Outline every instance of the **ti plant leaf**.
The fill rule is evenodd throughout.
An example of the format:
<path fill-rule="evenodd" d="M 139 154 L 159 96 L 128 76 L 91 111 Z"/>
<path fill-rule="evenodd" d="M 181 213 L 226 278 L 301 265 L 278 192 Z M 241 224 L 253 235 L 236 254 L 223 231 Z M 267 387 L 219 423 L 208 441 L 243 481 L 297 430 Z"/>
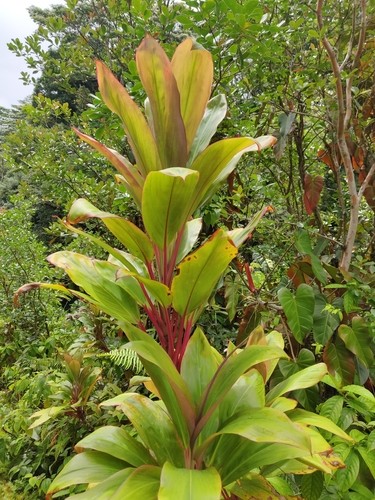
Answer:
<path fill-rule="evenodd" d="M 222 230 L 218 230 L 210 239 L 197 250 L 188 256 L 181 262 L 177 268 L 177 273 L 172 282 L 172 305 L 177 312 L 182 315 L 187 315 L 200 308 L 207 302 L 216 284 L 231 260 L 236 256 L 237 250 L 231 241 Z"/>
<path fill-rule="evenodd" d="M 139 108 L 129 95 L 125 89 L 106 66 L 101 62 L 97 60 L 97 75 L 99 87 L 103 100 L 110 110 L 118 115 L 122 120 L 126 134 L 136 160 L 137 167 L 144 178 L 148 172 L 155 170 L 160 170 L 162 166 L 156 144 L 155 140 L 144 116 Z"/>
<path fill-rule="evenodd" d="M 171 61 L 173 74 L 176 81 L 180 96 L 180 105 L 181 115 L 185 126 L 187 147 L 187 151 L 189 152 L 205 111 L 211 93 L 211 89 L 213 78 L 213 64 L 211 54 L 206 50 L 196 47 L 193 39 L 187 37 L 177 48 Z"/>
<path fill-rule="evenodd" d="M 180 95 L 172 69 L 172 65 L 161 46 L 151 36 L 146 36 L 136 51 L 136 60 L 138 72 L 144 88 L 148 96 L 151 110 L 155 137 L 162 168 L 177 167 L 185 167 L 187 160 L 187 143 L 185 129 L 180 109 Z M 148 138 L 144 137 L 141 142 L 148 148 Z"/>
<path fill-rule="evenodd" d="M 162 249 L 167 248 L 169 244 L 173 241 L 181 227 L 184 227 L 190 214 L 189 208 L 195 191 L 199 176 L 198 172 L 184 168 L 171 168 L 151 173 L 147 176 L 144 187 L 144 193 L 142 207 L 142 214 L 145 227 L 149 235 L 156 244 Z"/>
<path fill-rule="evenodd" d="M 154 251 L 150 241 L 145 233 L 131 222 L 119 216 L 106 212 L 100 210 L 88 201 L 84 199 L 77 199 L 73 204 L 70 210 L 66 221 L 71 224 L 76 224 L 80 222 L 85 221 L 91 218 L 100 218 L 109 230 L 118 240 L 122 244 L 137 257 L 146 263 L 151 262 L 154 255 Z"/>

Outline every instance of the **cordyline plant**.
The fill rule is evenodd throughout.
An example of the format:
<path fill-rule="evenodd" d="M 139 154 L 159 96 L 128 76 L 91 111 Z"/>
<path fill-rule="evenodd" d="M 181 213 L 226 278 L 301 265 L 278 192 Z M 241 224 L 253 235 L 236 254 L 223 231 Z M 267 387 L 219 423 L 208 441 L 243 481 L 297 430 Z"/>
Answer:
<path fill-rule="evenodd" d="M 275 331 L 266 336 L 260 331 L 253 333 L 243 351 L 233 348 L 225 359 L 212 348 L 199 328 L 191 335 L 195 324 L 224 271 L 266 210 L 262 209 L 246 227 L 229 231 L 219 230 L 194 251 L 201 227 L 201 220 L 193 216 L 233 170 L 244 152 L 259 150 L 274 143 L 273 137 L 227 139 L 208 145 L 226 111 L 224 95 L 209 100 L 213 72 L 211 55 L 188 39 L 179 45 L 171 62 L 155 40 L 147 36 L 136 52 L 137 67 L 148 97 L 145 108 L 147 120 L 123 87 L 102 63 L 97 64 L 100 92 L 107 106 L 120 116 L 136 161 L 135 165 L 97 141 L 77 131 L 79 136 L 105 155 L 120 172 L 119 181 L 125 185 L 141 211 L 145 232 L 124 218 L 100 210 L 82 198 L 74 203 L 64 224 L 67 228 L 94 241 L 110 255 L 108 261 L 97 260 L 77 253 L 62 251 L 49 256 L 50 263 L 62 268 L 84 292 L 69 290 L 60 285 L 26 284 L 19 292 L 42 286 L 73 294 L 95 305 L 118 321 L 130 341 L 126 347 L 136 351 L 150 378 L 151 390 L 160 399 L 154 400 L 138 393 L 127 393 L 103 404 L 120 407 L 135 429 L 129 433 L 125 428 L 107 427 L 99 429 L 79 442 L 76 449 L 81 452 L 68 463 L 51 484 L 48 496 L 76 484 L 89 484 L 88 491 L 73 498 L 108 499 L 182 499 L 259 498 L 265 493 L 275 499 L 272 476 L 284 473 L 332 472 L 343 463 L 332 455 L 330 446 L 312 426 L 320 427 L 349 440 L 346 434 L 327 419 L 295 408 L 296 402 L 283 396 L 287 392 L 312 386 L 321 380 L 327 370 L 323 363 L 303 370 L 277 385 L 266 395 L 265 386 L 279 359 L 285 357 L 282 335 Z M 127 251 L 111 247 L 104 241 L 79 229 L 74 225 L 91 218 L 99 218 Z M 146 333 L 146 319 L 151 321 L 160 345 Z"/>
<path fill-rule="evenodd" d="M 100 92 L 106 105 L 121 118 L 136 164 L 132 164 L 120 154 L 77 130 L 78 136 L 106 156 L 119 172 L 118 179 L 133 197 L 141 212 L 145 232 L 124 218 L 100 210 L 83 198 L 73 204 L 64 225 L 74 232 L 89 237 L 110 254 L 107 262 L 96 260 L 74 252 L 62 251 L 49 255 L 49 262 L 65 270 L 73 282 L 83 289 L 85 293 L 78 293 L 56 285 L 52 287 L 68 293 L 72 293 L 93 304 L 119 321 L 130 322 L 146 332 L 146 318 L 151 321 L 160 343 L 179 369 L 193 327 L 229 263 L 236 256 L 238 246 L 245 241 L 266 210 L 261 210 L 245 228 L 229 231 L 219 230 L 191 254 L 200 232 L 203 221 L 193 215 L 214 193 L 233 170 L 243 154 L 249 151 L 258 151 L 276 142 L 272 135 L 255 139 L 244 137 L 225 139 L 209 145 L 211 139 L 226 113 L 226 100 L 222 94 L 209 100 L 213 76 L 212 58 L 209 52 L 195 46 L 190 37 L 178 46 L 171 61 L 157 42 L 148 35 L 137 49 L 136 59 L 139 75 L 148 96 L 145 107 L 147 119 L 120 83 L 103 63 L 97 62 L 97 73 Z M 99 218 L 128 252 L 111 247 L 103 241 L 73 226 L 90 218 Z M 52 285 L 31 284 L 23 287 L 22 292 L 34 286 L 48 286 Z"/>
<path fill-rule="evenodd" d="M 151 378 L 153 390 L 161 399 L 154 400 L 137 393 L 125 393 L 105 402 L 101 406 L 116 406 L 126 414 L 137 434 L 137 439 L 125 428 L 108 426 L 98 429 L 75 445 L 78 453 L 64 468 L 49 486 L 48 499 L 56 492 L 78 484 L 89 484 L 86 492 L 68 497 L 79 500 L 165 500 L 263 499 L 297 498 L 279 476 L 285 474 L 310 474 L 317 470 L 329 473 L 343 466 L 342 461 L 333 455 L 330 446 L 314 427 L 322 428 L 352 443 L 351 438 L 327 418 L 296 408 L 296 401 L 284 396 L 287 392 L 312 386 L 320 380 L 327 371 L 324 363 L 309 367 L 281 382 L 266 394 L 265 385 L 280 358 L 285 358 L 282 335 L 275 331 L 265 336 L 261 328 L 253 332 L 245 349 L 239 350 L 229 346 L 230 353 L 224 359 L 208 342 L 201 330 L 197 328 L 188 343 L 179 373 L 164 350 L 150 337 L 136 327 L 128 325 L 127 332 L 131 342 L 126 346 L 137 352 Z"/>

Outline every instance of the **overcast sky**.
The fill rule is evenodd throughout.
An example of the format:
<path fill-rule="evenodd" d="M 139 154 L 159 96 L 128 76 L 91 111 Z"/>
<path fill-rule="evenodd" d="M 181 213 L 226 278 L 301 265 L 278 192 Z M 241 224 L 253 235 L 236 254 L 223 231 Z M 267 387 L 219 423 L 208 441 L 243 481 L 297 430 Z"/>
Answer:
<path fill-rule="evenodd" d="M 24 86 L 22 82 L 19 78 L 21 72 L 27 69 L 23 59 L 11 53 L 7 47 L 7 43 L 14 38 L 20 38 L 21 42 L 27 36 L 31 34 L 35 31 L 36 27 L 30 18 L 27 9 L 32 5 L 43 8 L 49 7 L 54 4 L 65 4 L 64 0 L 0 0 L 0 59 L 1 63 L 0 70 L 0 106 L 9 107 L 32 93 L 32 86 Z"/>

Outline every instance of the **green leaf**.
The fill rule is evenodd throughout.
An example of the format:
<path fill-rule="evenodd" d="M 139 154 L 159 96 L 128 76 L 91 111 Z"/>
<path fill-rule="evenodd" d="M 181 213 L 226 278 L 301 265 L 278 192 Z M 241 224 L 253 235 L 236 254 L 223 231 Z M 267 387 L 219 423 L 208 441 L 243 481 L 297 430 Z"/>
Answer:
<path fill-rule="evenodd" d="M 197 328 L 189 341 L 182 361 L 180 373 L 191 393 L 193 401 L 197 405 L 204 391 L 216 372 L 221 362 L 221 356 L 210 345 L 201 329 Z"/>
<path fill-rule="evenodd" d="M 337 314 L 333 314 L 329 311 L 324 309 L 328 303 L 326 297 L 322 294 L 315 294 L 315 304 L 313 320 L 313 336 L 315 341 L 321 345 L 325 345 L 332 336 L 334 332 L 339 325 L 340 324 L 340 320 Z"/>
<path fill-rule="evenodd" d="M 126 135 L 135 157 L 137 166 L 145 178 L 148 172 L 161 169 L 162 165 L 154 138 L 145 118 L 141 111 L 129 95 L 125 89 L 106 66 L 101 62 L 97 60 L 97 75 L 100 92 L 103 100 L 110 110 L 118 115 L 122 120 Z M 128 178 L 123 174 L 126 180 Z"/>
<path fill-rule="evenodd" d="M 236 482 L 234 486 L 230 488 L 230 492 L 235 495 L 237 495 L 237 498 L 244 499 L 271 500 L 280 500 L 280 497 L 275 490 L 268 480 L 259 474 L 251 473 L 245 477 Z M 285 498 L 284 494 L 282 498 Z"/>
<path fill-rule="evenodd" d="M 347 325 L 341 325 L 338 330 L 339 336 L 344 342 L 347 349 L 353 353 L 367 368 L 371 367 L 374 359 L 374 355 L 371 348 L 369 329 L 365 321 L 360 318 L 353 318 L 352 323 L 352 328 Z"/>
<path fill-rule="evenodd" d="M 170 168 L 163 170 L 150 173 L 147 177 L 144 185 L 142 207 L 142 215 L 145 227 L 152 240 L 162 249 L 166 248 L 174 239 L 181 228 L 186 222 L 190 214 L 189 209 L 198 179 L 199 175 L 197 172 L 184 168 Z"/>
<path fill-rule="evenodd" d="M 253 409 L 250 411 L 245 411 L 231 419 L 217 434 L 234 434 L 239 435 L 251 441 L 259 443 L 279 443 L 300 448 L 310 452 L 311 448 L 311 443 L 308 435 L 300 430 L 284 413 L 273 408 L 267 408 Z"/>
<path fill-rule="evenodd" d="M 103 311 L 117 319 L 138 323 L 140 317 L 138 307 L 133 297 L 121 286 L 116 283 L 116 274 L 119 268 L 110 263 L 89 258 L 83 255 L 67 251 L 61 251 L 50 255 L 47 260 L 52 264 L 65 270 L 74 283 L 83 288 L 86 292 Z"/>
<path fill-rule="evenodd" d="M 183 444 L 187 447 L 190 439 L 190 435 L 195 424 L 196 417 L 192 400 L 189 392 L 187 386 L 168 355 L 157 342 L 144 332 L 130 324 L 124 324 L 124 331 L 131 342 L 127 345 L 138 354 L 144 367 L 155 385 L 161 398 L 167 409 Z"/>
<path fill-rule="evenodd" d="M 327 372 L 327 368 L 325 363 L 320 363 L 306 368 L 296 373 L 278 384 L 270 390 L 266 396 L 267 405 L 271 403 L 281 396 L 288 392 L 300 389 L 311 387 L 321 381 L 321 380 Z"/>
<path fill-rule="evenodd" d="M 190 151 L 189 159 L 187 165 L 188 168 L 193 163 L 195 159 L 209 144 L 216 131 L 218 126 L 225 117 L 227 112 L 227 102 L 225 97 L 222 93 L 212 98 L 208 103 L 204 114 L 197 131 L 193 142 Z"/>
<path fill-rule="evenodd" d="M 171 464 L 167 462 L 163 467 L 160 480 L 160 489 L 158 495 L 158 500 L 169 500 L 173 499 L 186 500 L 196 500 L 200 499 L 209 500 L 220 500 L 221 490 L 221 480 L 217 471 L 212 467 L 204 470 L 200 470 L 176 468 Z"/>
<path fill-rule="evenodd" d="M 212 414 L 213 410 L 220 404 L 230 389 L 235 383 L 241 375 L 249 370 L 255 365 L 262 362 L 274 359 L 279 359 L 287 356 L 283 351 L 276 347 L 254 345 L 248 347 L 239 353 L 235 353 L 224 360 L 210 386 L 206 389 L 205 393 L 202 397 L 202 409 L 201 414 L 205 415 L 204 419 L 208 420 L 207 416 Z"/>
<path fill-rule="evenodd" d="M 347 441 L 353 441 L 351 437 L 329 419 L 323 416 L 297 408 L 288 413 L 288 415 L 293 422 L 303 423 L 302 424 L 310 426 L 318 427 L 338 436 Z"/>
<path fill-rule="evenodd" d="M 278 293 L 278 297 L 283 308 L 288 321 L 288 324 L 292 332 L 295 339 L 302 345 L 306 335 L 311 331 L 313 324 L 313 317 L 315 301 L 313 288 L 306 284 L 301 284 L 297 289 L 295 296 L 286 288 L 281 288 Z"/>
<path fill-rule="evenodd" d="M 364 387 L 357 385 L 347 385 L 342 388 L 342 391 L 360 396 L 361 400 L 368 406 L 368 410 L 371 411 L 375 412 L 375 398 L 371 391 L 370 391 Z"/>
<path fill-rule="evenodd" d="M 323 473 L 317 470 L 315 473 L 303 475 L 301 481 L 300 485 L 302 494 L 304 499 L 309 500 L 319 500 L 321 494 L 323 490 L 323 484 L 324 482 L 323 477 Z"/>
<path fill-rule="evenodd" d="M 184 230 L 182 236 L 177 258 L 177 263 L 179 263 L 193 248 L 198 239 L 202 226 L 202 218 L 197 218 L 189 221 L 185 224 Z"/>
<path fill-rule="evenodd" d="M 125 393 L 102 403 L 102 406 L 119 406 L 132 423 L 139 436 L 148 449 L 150 449 L 155 456 L 158 464 L 162 465 L 167 459 L 177 466 L 182 466 L 184 463 L 183 451 L 180 444 L 172 422 L 168 415 L 160 406 L 157 402 L 151 400 L 147 397 L 136 393 Z"/>
<path fill-rule="evenodd" d="M 160 479 L 161 469 L 158 467 L 150 465 L 143 465 L 134 470 L 119 487 L 113 494 L 110 498 L 112 500 L 131 500 L 156 499 L 158 495 L 158 491 L 160 486 Z"/>
<path fill-rule="evenodd" d="M 112 496 L 126 480 L 134 470 L 133 468 L 126 468 L 112 475 L 107 479 L 101 482 L 97 486 L 90 488 L 85 492 L 80 494 L 70 496 L 68 500 L 93 500 L 94 497 L 97 500 L 106 500 L 114 498 Z"/>
<path fill-rule="evenodd" d="M 323 358 L 328 368 L 329 373 L 337 379 L 338 378 L 337 382 L 339 386 L 344 386 L 353 383 L 355 370 L 354 357 L 351 352 L 346 349 L 345 345 L 340 338 L 336 338 L 334 342 L 331 341 L 325 348 L 323 354 Z"/>
<path fill-rule="evenodd" d="M 374 480 L 375 480 L 375 455 L 374 451 L 368 450 L 363 447 L 364 446 L 359 446 L 357 449 L 362 458 L 370 472 Z"/>
<path fill-rule="evenodd" d="M 122 460 L 135 467 L 145 464 L 150 464 L 154 463 L 154 459 L 150 455 L 146 448 L 123 428 L 112 426 L 105 426 L 96 430 L 79 441 L 75 446 L 76 451 L 83 449 L 89 449 L 105 453 Z"/>
<path fill-rule="evenodd" d="M 107 479 L 120 470 L 127 468 L 127 464 L 123 461 L 104 453 L 93 451 L 81 453 L 73 457 L 56 477 L 51 484 L 48 490 L 49 495 L 53 493 L 69 486 L 77 484 L 86 484 L 102 482 Z"/>
<path fill-rule="evenodd" d="M 207 147 L 195 160 L 189 168 L 199 171 L 200 175 L 196 191 L 196 196 L 191 211 L 192 212 L 210 198 L 216 191 L 220 185 L 234 169 L 241 157 L 245 152 L 258 151 L 266 147 L 272 146 L 276 140 L 273 136 L 263 136 L 256 139 L 248 138 L 237 138 L 225 139 L 214 143 Z"/>
<path fill-rule="evenodd" d="M 65 405 L 63 406 L 57 406 L 59 407 L 54 406 L 43 409 L 33 413 L 29 418 L 32 419 L 36 419 L 29 427 L 29 429 L 33 429 L 41 425 L 46 422 L 52 418 L 54 418 L 61 413 L 69 408 L 69 405 Z"/>
<path fill-rule="evenodd" d="M 128 160 L 113 149 L 108 148 L 98 141 L 74 128 L 73 129 L 76 134 L 84 141 L 106 157 L 108 159 L 121 175 L 126 187 L 128 191 L 133 197 L 139 208 L 141 206 L 142 192 L 142 188 L 144 180 L 135 166 L 132 165 Z"/>
<path fill-rule="evenodd" d="M 358 476 L 360 465 L 359 457 L 356 450 L 352 449 L 349 454 L 345 460 L 345 464 L 346 468 L 337 471 L 335 476 L 336 478 L 336 483 L 339 487 L 339 491 L 343 492 L 347 492 L 355 482 Z"/>
<path fill-rule="evenodd" d="M 319 259 L 315 254 L 312 248 L 310 238 L 306 230 L 300 230 L 297 232 L 295 245 L 300 254 L 309 256 L 311 260 L 311 265 L 315 276 L 324 286 L 327 282 L 328 274 L 322 265 Z"/>
<path fill-rule="evenodd" d="M 291 459 L 305 456 L 310 454 L 310 451 L 297 447 L 276 443 L 257 443 L 233 434 L 224 434 L 217 439 L 208 459 L 208 464 L 215 467 L 221 476 L 224 487 L 243 477 L 250 471 L 271 464 L 279 464 Z"/>
<path fill-rule="evenodd" d="M 111 233 L 131 252 L 145 263 L 152 261 L 154 254 L 152 245 L 147 235 L 131 222 L 118 216 L 100 210 L 88 201 L 84 199 L 77 199 L 73 204 L 68 215 L 68 223 L 75 224 L 93 218 L 97 218 L 101 219 Z"/>
<path fill-rule="evenodd" d="M 337 424 L 341 415 L 343 407 L 344 399 L 341 395 L 337 395 L 330 398 L 321 405 L 320 410 L 320 415 L 329 418 L 333 423 Z"/>
<path fill-rule="evenodd" d="M 265 389 L 263 377 L 256 369 L 254 369 L 242 375 L 238 379 L 228 392 L 219 407 L 220 413 L 220 422 L 224 422 L 234 415 L 245 410 L 250 410 L 254 408 L 261 408 L 265 406 Z"/>
<path fill-rule="evenodd" d="M 214 289 L 221 276 L 230 262 L 237 255 L 237 250 L 222 230 L 217 230 L 214 235 L 197 250 L 193 253 L 187 256 L 177 267 L 177 273 L 173 280 L 171 288 L 172 294 L 172 305 L 177 312 L 182 315 L 188 315 L 193 311 L 204 306 Z"/>
<path fill-rule="evenodd" d="M 162 168 L 177 167 L 185 167 L 187 159 L 187 145 L 185 129 L 180 109 L 180 96 L 175 78 L 172 71 L 172 66 L 161 46 L 150 36 L 146 36 L 138 48 L 136 54 L 136 60 L 138 72 L 149 99 L 155 138 L 161 162 Z M 143 138 L 144 144 L 148 146 L 147 138 Z"/>
<path fill-rule="evenodd" d="M 173 74 L 176 80 L 180 96 L 180 106 L 182 118 L 185 126 L 187 146 L 187 151 L 189 152 L 198 128 L 204 114 L 209 97 L 210 97 L 213 78 L 213 64 L 211 54 L 206 50 L 195 48 L 193 39 L 187 37 L 177 48 L 171 61 Z"/>

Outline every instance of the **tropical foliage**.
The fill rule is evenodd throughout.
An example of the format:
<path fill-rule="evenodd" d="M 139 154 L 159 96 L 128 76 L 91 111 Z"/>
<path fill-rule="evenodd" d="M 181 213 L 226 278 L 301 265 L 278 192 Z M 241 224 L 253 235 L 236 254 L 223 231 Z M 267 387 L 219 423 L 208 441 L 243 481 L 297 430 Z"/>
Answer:
<path fill-rule="evenodd" d="M 0 258 L 1 383 L 0 490 L 5 498 L 56 496 L 125 495 L 171 498 L 184 492 L 216 498 L 248 498 L 365 499 L 374 497 L 374 242 L 373 67 L 374 9 L 369 1 L 272 2 L 215 0 L 202 2 L 70 0 L 63 6 L 29 10 L 39 29 L 25 40 L 13 39 L 8 48 L 25 59 L 29 69 L 20 76 L 35 85 L 32 98 L 8 110 L 0 108 Z M 283 423 L 285 441 L 279 443 L 274 431 L 275 419 Z"/>

